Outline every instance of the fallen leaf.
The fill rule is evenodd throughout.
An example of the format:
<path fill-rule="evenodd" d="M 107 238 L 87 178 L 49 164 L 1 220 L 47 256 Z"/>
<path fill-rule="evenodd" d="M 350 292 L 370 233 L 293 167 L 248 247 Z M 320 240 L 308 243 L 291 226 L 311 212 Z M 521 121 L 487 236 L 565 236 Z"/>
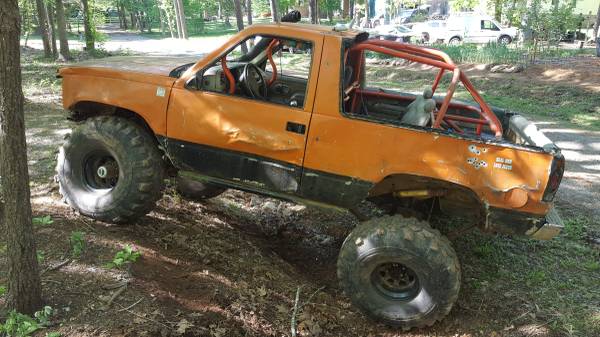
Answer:
<path fill-rule="evenodd" d="M 181 335 L 182 334 L 184 334 L 188 328 L 193 327 L 193 326 L 194 325 L 185 319 L 181 319 L 177 324 L 177 328 L 176 332 Z"/>

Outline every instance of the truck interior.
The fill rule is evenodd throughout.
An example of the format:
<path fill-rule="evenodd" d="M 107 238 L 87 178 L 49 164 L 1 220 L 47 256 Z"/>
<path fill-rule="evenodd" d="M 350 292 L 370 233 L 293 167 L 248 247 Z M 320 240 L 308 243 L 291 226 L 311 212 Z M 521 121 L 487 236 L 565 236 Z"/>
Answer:
<path fill-rule="evenodd" d="M 263 36 L 254 36 L 244 41 L 201 72 L 200 76 L 196 76 L 196 82 L 191 84 L 200 90 L 204 90 L 240 96 L 252 99 L 262 100 L 277 104 L 287 105 L 292 107 L 303 108 L 312 58 L 312 46 L 310 42 L 287 38 Z"/>
<path fill-rule="evenodd" d="M 441 129 L 460 134 L 488 138 L 503 139 L 503 126 L 499 118 L 485 102 L 464 74 L 454 64 L 446 54 L 435 49 L 419 47 L 397 42 L 370 39 L 363 42 L 350 44 L 346 46 L 343 56 L 343 112 L 349 115 L 372 120 L 415 127 Z M 413 94 L 378 86 L 372 86 L 368 78 L 369 64 L 368 59 L 386 60 L 387 64 L 396 64 L 395 59 L 426 65 L 437 72 L 431 84 L 423 87 L 422 94 Z M 453 100 L 453 96 L 460 83 L 469 92 L 475 104 L 470 104 Z M 436 95 L 445 74 L 451 74 L 451 80 L 445 92 L 441 95 Z"/>

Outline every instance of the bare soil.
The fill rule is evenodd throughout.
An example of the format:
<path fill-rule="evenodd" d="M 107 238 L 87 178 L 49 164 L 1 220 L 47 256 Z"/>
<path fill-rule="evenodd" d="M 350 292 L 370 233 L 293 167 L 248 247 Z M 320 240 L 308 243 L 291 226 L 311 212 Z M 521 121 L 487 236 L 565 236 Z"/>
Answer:
<path fill-rule="evenodd" d="M 61 201 L 53 176 L 57 147 L 73 125 L 65 120 L 57 91 L 49 85 L 47 89 L 28 91 L 26 107 L 27 131 L 34 212 L 36 216 L 51 215 L 54 223 L 36 227 L 39 251 L 43 251 L 43 289 L 47 304 L 56 309 L 52 327 L 37 334 L 42 337 L 47 331 L 59 331 L 65 336 L 288 336 L 296 292 L 300 289 L 300 309 L 297 318 L 300 336 L 600 336 L 596 321 L 600 327 L 600 293 L 592 289 L 600 277 L 597 269 L 562 263 L 570 258 L 560 242 L 537 242 L 525 239 L 469 233 L 453 241 L 463 267 L 463 285 L 459 299 L 449 316 L 431 328 L 404 332 L 383 326 L 366 318 L 351 305 L 338 286 L 335 269 L 337 252 L 345 237 L 358 224 L 353 216 L 344 212 L 315 209 L 231 190 L 216 198 L 201 203 L 183 200 L 170 186 L 156 209 L 129 226 L 116 226 L 94 221 L 76 214 Z M 585 235 L 595 237 L 600 231 L 600 157 L 600 133 L 582 130 L 568 123 L 544 120 L 538 125 L 564 149 L 568 163 L 566 176 L 558 196 L 558 208 L 570 216 L 584 217 L 588 228 Z M 105 267 L 117 251 L 129 244 L 142 253 L 140 260 L 121 270 Z M 579 249 L 579 265 L 600 257 L 600 253 L 587 240 L 568 242 L 570 249 Z M 69 238 L 73 231 L 85 231 L 86 249 L 80 258 L 71 258 Z M 524 76 L 523 83 L 531 81 L 553 82 L 542 75 L 547 71 L 532 67 L 523 74 L 493 74 L 499 80 L 514 76 Z M 597 86 L 599 79 L 587 76 L 588 67 L 560 68 L 566 73 L 573 71 L 581 86 Z M 433 224 L 447 233 L 453 225 L 440 221 Z M 547 282 L 563 282 L 556 288 L 543 288 Z M 128 284 L 122 293 L 114 285 Z M 0 263 L 4 271 L 5 257 L 2 253 Z M 118 290 L 120 294 L 107 306 Z M 68 260 L 61 268 L 52 268 Z M 0 284 L 6 275 L 0 272 Z"/>

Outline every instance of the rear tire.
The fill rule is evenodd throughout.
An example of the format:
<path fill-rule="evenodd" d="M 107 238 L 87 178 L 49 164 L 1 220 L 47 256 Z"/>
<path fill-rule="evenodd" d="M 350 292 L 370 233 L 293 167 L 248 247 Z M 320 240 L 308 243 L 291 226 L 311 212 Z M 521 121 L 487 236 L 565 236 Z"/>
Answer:
<path fill-rule="evenodd" d="M 221 194 L 226 191 L 226 188 L 206 183 L 183 177 L 179 176 L 177 178 L 177 190 L 184 198 L 197 201 L 201 201 L 207 199 L 215 197 Z"/>
<path fill-rule="evenodd" d="M 399 326 L 407 330 L 411 328 L 429 326 L 442 319 L 449 313 L 458 296 L 460 285 L 460 268 L 458 259 L 449 241 L 436 230 L 430 228 L 426 222 L 399 216 L 388 216 L 367 221 L 352 231 L 343 244 L 338 258 L 337 269 L 342 288 L 356 306 L 372 318 L 390 325 Z"/>
<path fill-rule="evenodd" d="M 511 43 L 512 42 L 512 38 L 510 36 L 506 35 L 501 35 L 498 41 L 501 44 L 507 45 Z"/>
<path fill-rule="evenodd" d="M 153 209 L 157 200 L 161 197 L 164 186 L 164 162 L 155 140 L 146 130 L 128 119 L 112 116 L 102 116 L 88 119 L 72 132 L 59 152 L 57 163 L 57 175 L 60 193 L 68 204 L 82 214 L 98 220 L 113 223 L 123 223 L 132 221 L 144 215 Z"/>

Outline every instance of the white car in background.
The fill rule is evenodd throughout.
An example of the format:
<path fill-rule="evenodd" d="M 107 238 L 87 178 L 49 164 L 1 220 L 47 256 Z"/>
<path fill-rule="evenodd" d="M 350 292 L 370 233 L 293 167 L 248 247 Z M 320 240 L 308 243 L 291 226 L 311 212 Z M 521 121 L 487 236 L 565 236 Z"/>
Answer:
<path fill-rule="evenodd" d="M 419 38 L 423 43 L 447 43 L 452 36 L 457 36 L 462 34 L 462 30 L 456 29 L 450 32 L 446 20 L 431 20 L 429 21 L 416 23 L 412 26 L 412 30 Z"/>
<path fill-rule="evenodd" d="M 496 42 L 504 44 L 508 44 L 515 40 L 518 35 L 518 31 L 515 27 L 505 28 L 495 20 L 488 16 L 482 15 L 472 14 L 470 15 L 461 15 L 451 16 L 445 20 L 432 20 L 415 24 L 412 29 L 416 33 L 420 33 L 423 42 L 430 43 L 439 43 L 458 44 L 462 42 L 473 43 L 481 43 Z"/>
<path fill-rule="evenodd" d="M 369 30 L 368 31 L 370 36 L 374 38 L 378 38 L 386 40 L 402 42 L 410 42 L 416 35 L 411 29 L 404 25 L 381 25 Z"/>
<path fill-rule="evenodd" d="M 462 34 L 456 34 L 449 36 L 447 42 L 451 44 L 460 42 L 477 43 L 497 42 L 503 44 L 509 44 L 516 39 L 518 35 L 518 31 L 516 27 L 505 28 L 498 22 L 489 16 L 476 14 L 469 14 L 465 15 L 458 15 L 449 17 L 446 21 L 450 31 L 462 31 Z"/>

